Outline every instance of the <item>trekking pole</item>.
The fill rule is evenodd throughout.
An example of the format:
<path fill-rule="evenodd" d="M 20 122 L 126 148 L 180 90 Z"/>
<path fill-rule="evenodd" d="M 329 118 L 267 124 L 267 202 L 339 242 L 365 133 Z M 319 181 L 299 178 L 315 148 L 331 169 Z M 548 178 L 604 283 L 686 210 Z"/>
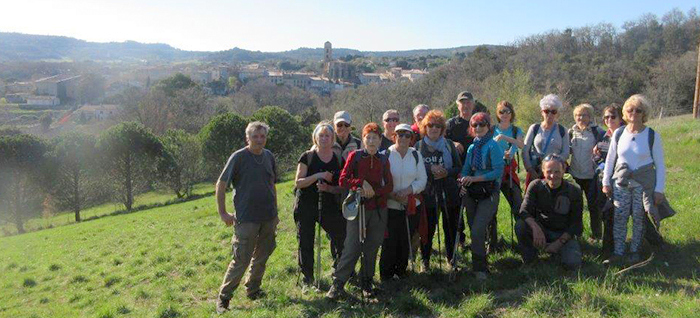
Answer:
<path fill-rule="evenodd" d="M 511 205 L 511 213 L 510 217 L 511 229 L 511 247 L 515 246 L 514 245 L 514 220 L 515 216 L 512 212 L 513 208 Z M 515 194 L 514 193 L 515 189 L 513 189 L 513 173 L 512 169 L 508 168 L 509 174 L 508 178 L 509 180 L 509 186 L 511 198 L 511 200 L 515 199 L 511 197 Z M 517 160 L 516 163 L 517 165 Z"/>
<path fill-rule="evenodd" d="M 444 188 L 444 180 L 441 185 L 442 203 L 442 211 L 446 216 L 446 218 L 443 218 L 443 223 L 447 221 L 448 229 L 449 229 L 451 222 L 450 214 L 449 213 L 447 209 L 447 203 L 446 196 Z M 448 245 L 447 240 L 449 233 L 450 235 L 449 231 L 444 231 L 445 236 L 446 234 L 445 241 L 445 255 L 446 259 L 449 255 L 447 251 Z M 457 231 L 459 231 L 459 227 L 457 225 Z"/>
<path fill-rule="evenodd" d="M 439 200 L 437 192 L 437 189 L 433 189 L 435 190 L 435 204 L 436 218 L 436 222 L 438 246 L 437 256 L 438 258 L 438 264 L 441 271 L 442 271 L 442 265 L 441 267 L 442 261 L 440 256 L 441 250 L 442 252 L 440 233 L 440 217 L 439 204 Z"/>
<path fill-rule="evenodd" d="M 407 234 L 408 241 L 409 257 L 409 261 L 411 265 L 411 269 L 414 273 L 415 271 L 415 263 L 413 257 L 412 245 L 411 240 L 411 234 L 408 216 L 407 212 L 405 215 Z"/>
<path fill-rule="evenodd" d="M 322 192 L 318 190 L 318 221 L 316 235 L 316 260 L 315 273 L 316 287 L 320 290 L 321 266 L 321 251 L 322 241 L 321 232 L 322 210 L 323 206 L 322 205 Z M 318 180 L 319 184 L 323 183 L 323 180 Z"/>
<path fill-rule="evenodd" d="M 459 239 L 458 241 L 457 237 L 459 234 L 459 226 L 456 227 L 456 229 L 454 247 L 453 251 L 452 260 L 452 272 L 450 273 L 450 277 L 451 281 L 456 279 L 457 271 L 457 265 L 458 249 Z M 460 205 L 458 220 L 457 226 L 462 222 L 463 218 L 463 207 Z"/>
<path fill-rule="evenodd" d="M 361 266 L 361 272 L 360 276 L 361 285 L 361 289 L 364 287 L 366 270 L 365 261 L 364 247 L 366 235 L 365 212 L 364 201 L 359 191 L 358 193 L 359 200 L 358 211 L 358 219 L 359 237 L 361 248 L 360 258 Z M 364 290 L 361 290 L 362 300 L 362 304 L 365 304 Z"/>

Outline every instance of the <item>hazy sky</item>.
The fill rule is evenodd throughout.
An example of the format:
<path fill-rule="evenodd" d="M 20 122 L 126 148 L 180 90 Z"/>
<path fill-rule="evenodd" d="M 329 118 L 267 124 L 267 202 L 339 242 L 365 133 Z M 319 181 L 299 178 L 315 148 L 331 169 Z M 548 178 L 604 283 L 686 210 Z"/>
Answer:
<path fill-rule="evenodd" d="M 95 42 L 103 42 L 131 40 L 149 43 L 166 43 L 181 49 L 207 51 L 224 50 L 236 47 L 252 50 L 271 51 L 291 50 L 301 47 L 321 47 L 327 39 L 336 47 L 351 48 L 363 50 L 401 50 L 421 48 L 440 48 L 484 44 L 507 44 L 522 37 L 555 29 L 591 25 L 603 22 L 610 23 L 619 28 L 624 22 L 637 19 L 648 12 L 660 17 L 676 7 L 685 13 L 700 4 L 698 0 L 630 0 L 546 1 L 542 0 L 520 1 L 399 1 L 365 0 L 343 1 L 290 0 L 274 1 L 201 0 L 197 1 L 171 0 L 0 0 L 0 32 L 16 32 L 47 35 L 62 35 Z"/>

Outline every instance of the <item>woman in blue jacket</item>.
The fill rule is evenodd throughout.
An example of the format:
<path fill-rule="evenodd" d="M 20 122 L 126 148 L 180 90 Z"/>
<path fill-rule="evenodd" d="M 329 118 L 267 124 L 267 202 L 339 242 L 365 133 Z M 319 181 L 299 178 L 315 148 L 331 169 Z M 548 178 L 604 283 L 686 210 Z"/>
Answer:
<path fill-rule="evenodd" d="M 467 221 L 469 226 L 472 241 L 471 245 L 473 268 L 476 278 L 481 280 L 486 279 L 488 271 L 487 267 L 485 242 L 487 228 L 495 216 L 498 209 L 500 184 L 504 167 L 503 157 L 505 153 L 493 138 L 493 134 L 491 130 L 490 117 L 487 113 L 480 112 L 473 115 L 470 121 L 470 134 L 475 137 L 474 141 L 467 151 L 466 159 L 461 172 L 460 183 L 465 186 L 462 204 L 466 207 Z"/>

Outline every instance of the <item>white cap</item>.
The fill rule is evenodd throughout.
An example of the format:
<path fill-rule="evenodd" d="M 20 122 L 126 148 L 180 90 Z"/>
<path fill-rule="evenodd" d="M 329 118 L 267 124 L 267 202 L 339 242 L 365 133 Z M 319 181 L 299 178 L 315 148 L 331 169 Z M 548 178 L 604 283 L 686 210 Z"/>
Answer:
<path fill-rule="evenodd" d="M 345 122 L 348 124 L 352 124 L 351 117 L 349 113 L 345 111 L 339 111 L 335 113 L 334 118 L 334 125 L 338 123 L 339 122 Z"/>
<path fill-rule="evenodd" d="M 395 129 L 396 132 L 401 131 L 407 131 L 412 133 L 413 131 L 409 125 L 407 124 L 400 124 L 396 126 Z"/>

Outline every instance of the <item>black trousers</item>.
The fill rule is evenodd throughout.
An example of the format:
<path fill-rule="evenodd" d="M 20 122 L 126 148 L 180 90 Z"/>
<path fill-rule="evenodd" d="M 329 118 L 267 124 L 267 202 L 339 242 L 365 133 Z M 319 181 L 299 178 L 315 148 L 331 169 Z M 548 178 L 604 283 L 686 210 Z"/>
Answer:
<path fill-rule="evenodd" d="M 519 184 L 514 182 L 505 182 L 505 181 L 501 183 L 501 192 L 504 196 L 508 202 L 511 209 L 511 216 L 517 223 L 519 211 L 522 204 L 523 198 L 522 192 Z M 495 216 L 492 222 L 489 226 L 488 233 L 490 242 L 495 244 L 498 240 L 498 235 L 497 216 Z"/>
<path fill-rule="evenodd" d="M 443 202 L 442 198 L 438 196 L 437 201 L 434 195 L 431 197 L 424 195 L 426 203 L 426 208 L 428 223 L 428 243 L 420 247 L 423 262 L 428 265 L 432 250 L 432 244 L 437 226 L 439 213 L 443 220 L 442 225 L 444 239 L 441 243 L 444 247 L 447 254 L 447 259 L 451 262 L 458 225 L 459 209 L 459 202 L 447 202 Z"/>
<path fill-rule="evenodd" d="M 299 212 L 293 214 L 297 229 L 297 238 L 299 243 L 298 252 L 298 263 L 305 280 L 309 282 L 314 280 L 314 245 L 316 226 L 318 221 L 326 233 L 330 240 L 330 248 L 333 259 L 333 267 L 335 268 L 342 252 L 346 233 L 346 221 L 343 217 L 340 211 L 325 211 L 322 213 L 320 223 L 318 219 L 319 215 L 317 209 L 305 208 L 300 207 Z"/>
<path fill-rule="evenodd" d="M 602 219 L 600 213 L 600 208 L 598 199 L 602 193 L 597 183 L 597 178 L 589 179 L 583 179 L 573 178 L 585 194 L 590 217 L 590 222 L 592 237 L 596 239 L 600 239 L 602 235 Z"/>
<path fill-rule="evenodd" d="M 384 239 L 380 259 L 380 275 L 383 280 L 391 279 L 395 274 L 399 277 L 405 277 L 409 259 L 409 236 L 413 236 L 417 228 L 419 217 L 418 213 L 408 216 L 404 210 L 400 210 L 388 209 L 388 213 L 387 232 Z"/>

